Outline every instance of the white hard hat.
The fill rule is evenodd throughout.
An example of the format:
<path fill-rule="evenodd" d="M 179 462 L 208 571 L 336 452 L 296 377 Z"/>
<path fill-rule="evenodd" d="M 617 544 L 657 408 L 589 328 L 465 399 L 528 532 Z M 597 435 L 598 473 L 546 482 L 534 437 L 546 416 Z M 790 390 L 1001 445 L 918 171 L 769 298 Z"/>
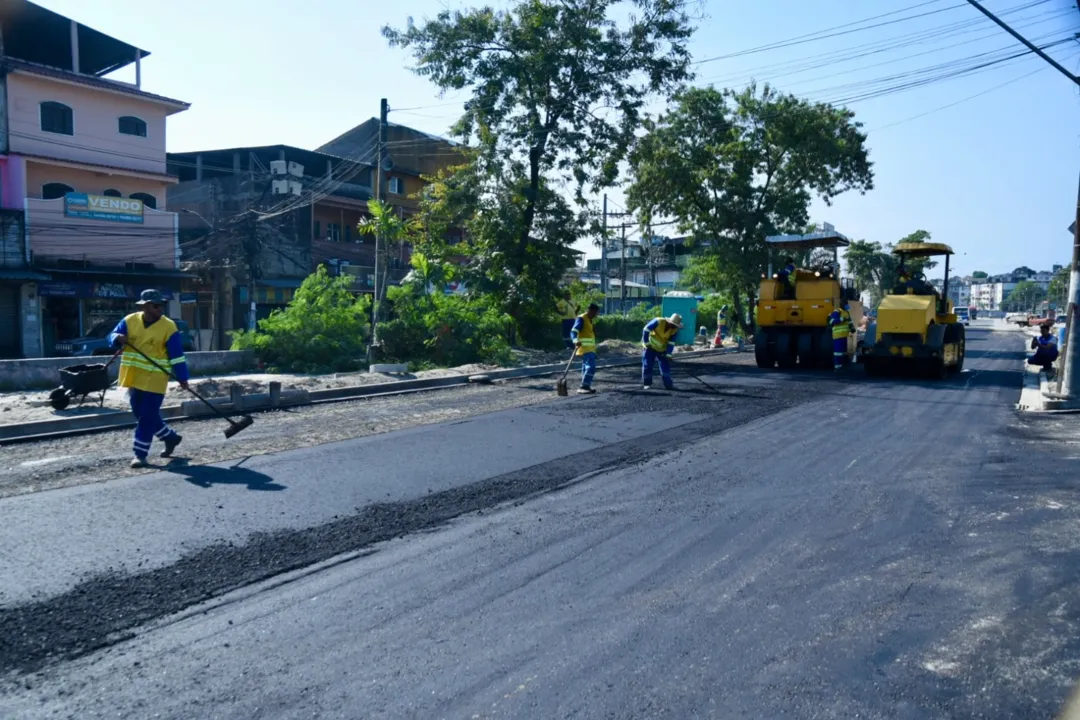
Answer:
<path fill-rule="evenodd" d="M 683 328 L 682 317 L 677 313 L 673 313 L 667 320 L 668 323 L 673 325 L 678 328 Z"/>

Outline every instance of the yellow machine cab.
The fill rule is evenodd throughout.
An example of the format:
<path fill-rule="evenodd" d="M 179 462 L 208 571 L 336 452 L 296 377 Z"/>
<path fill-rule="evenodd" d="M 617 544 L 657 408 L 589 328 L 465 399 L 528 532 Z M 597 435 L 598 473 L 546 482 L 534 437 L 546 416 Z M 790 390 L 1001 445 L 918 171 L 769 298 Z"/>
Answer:
<path fill-rule="evenodd" d="M 863 314 L 858 292 L 851 279 L 841 279 L 838 250 L 851 244 L 848 239 L 826 223 L 824 231 L 798 235 L 778 235 L 765 238 L 770 258 L 769 272 L 761 279 L 757 304 L 757 330 L 755 334 L 755 358 L 759 368 L 791 368 L 795 367 L 832 368 L 834 363 L 832 336 L 828 323 L 829 315 L 846 302 L 853 322 L 857 325 L 862 321 Z M 854 335 L 850 338 L 849 358 L 855 355 L 856 339 Z"/>
<path fill-rule="evenodd" d="M 956 315 L 948 294 L 951 248 L 947 244 L 927 242 L 900 244 L 892 252 L 900 258 L 897 283 L 889 294 L 884 297 L 878 309 L 875 322 L 870 324 L 865 337 L 858 350 L 858 360 L 872 376 L 892 369 L 907 368 L 920 370 L 936 377 L 946 377 L 948 373 L 962 371 L 966 350 L 966 337 L 964 325 Z M 924 257 L 945 256 L 943 285 L 941 293 L 919 273 L 909 271 L 905 261 Z"/>

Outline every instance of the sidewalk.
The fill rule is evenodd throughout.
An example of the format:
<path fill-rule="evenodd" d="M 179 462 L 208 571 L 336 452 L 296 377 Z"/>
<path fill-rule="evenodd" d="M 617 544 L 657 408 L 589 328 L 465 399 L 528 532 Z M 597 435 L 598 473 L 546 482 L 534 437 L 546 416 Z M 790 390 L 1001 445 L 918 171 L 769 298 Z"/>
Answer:
<path fill-rule="evenodd" d="M 281 382 L 282 391 L 305 390 L 311 391 L 363 386 L 403 380 L 465 376 L 502 369 L 495 365 L 470 364 L 457 367 L 424 370 L 413 373 L 394 374 L 359 372 L 320 375 L 255 373 L 239 373 L 192 380 L 191 387 L 206 398 L 224 398 L 229 396 L 231 386 L 239 385 L 245 394 L 266 393 L 270 382 Z M 83 407 L 76 407 L 74 403 L 63 411 L 53 410 L 48 401 L 50 390 L 0 392 L 0 425 L 18 425 L 49 420 L 76 418 L 129 412 L 126 390 L 113 386 L 106 394 L 103 406 L 99 407 L 97 395 L 89 397 Z M 515 351 L 515 363 L 510 367 L 524 367 L 566 362 L 567 354 L 523 349 Z M 640 352 L 639 345 L 616 340 L 600 342 L 598 349 L 602 357 L 632 357 Z M 177 407 L 192 398 L 179 390 L 176 382 L 171 382 L 163 408 Z M 73 359 L 71 364 L 78 364 L 79 360 Z"/>

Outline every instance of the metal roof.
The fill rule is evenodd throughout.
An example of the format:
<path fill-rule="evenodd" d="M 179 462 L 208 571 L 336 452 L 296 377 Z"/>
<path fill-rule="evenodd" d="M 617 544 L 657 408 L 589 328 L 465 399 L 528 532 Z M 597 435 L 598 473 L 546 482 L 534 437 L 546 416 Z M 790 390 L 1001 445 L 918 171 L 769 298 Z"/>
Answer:
<path fill-rule="evenodd" d="M 820 247 L 825 248 L 833 248 L 846 247 L 850 244 L 850 240 L 840 233 L 833 231 L 826 231 L 803 234 L 777 235 L 766 237 L 766 243 L 772 248 L 778 249 L 801 250 Z"/>
<path fill-rule="evenodd" d="M 893 254 L 914 257 L 923 257 L 955 254 L 949 245 L 941 243 L 904 243 L 895 247 L 892 252 Z"/>

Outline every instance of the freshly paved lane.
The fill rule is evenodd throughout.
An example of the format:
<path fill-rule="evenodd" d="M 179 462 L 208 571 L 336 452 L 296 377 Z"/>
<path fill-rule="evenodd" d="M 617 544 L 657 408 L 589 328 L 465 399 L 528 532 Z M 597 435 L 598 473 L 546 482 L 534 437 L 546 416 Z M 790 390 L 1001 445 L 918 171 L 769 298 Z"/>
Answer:
<path fill-rule="evenodd" d="M 251 493 L 235 485 L 202 488 L 158 478 L 159 486 L 215 496 L 229 511 L 191 530 L 191 537 L 255 511 L 241 535 L 260 526 L 289 528 L 222 549 L 202 583 L 289 553 L 289 541 L 345 551 L 370 545 L 366 553 L 250 586 L 149 626 L 106 649 L 12 678 L 0 701 L 0 717 L 223 717 L 842 717 L 846 718 L 1047 717 L 1060 706 L 1078 669 L 1080 610 L 1077 600 L 1079 506 L 1074 499 L 1077 453 L 1048 454 L 1044 436 L 1069 421 L 1019 419 L 1012 408 L 1020 390 L 1020 339 L 972 329 L 968 371 L 943 383 L 913 379 L 835 379 L 819 374 L 740 372 L 703 376 L 731 394 L 644 397 L 631 391 L 535 408 L 529 422 L 512 414 L 465 425 L 438 426 L 380 472 L 403 478 L 394 499 L 470 491 L 430 510 L 453 521 L 402 526 L 430 530 L 372 545 L 362 537 L 368 526 L 348 525 L 352 547 L 304 524 L 320 521 L 333 503 L 306 489 L 328 481 L 327 496 L 346 494 L 343 513 L 380 495 L 349 489 L 336 475 L 360 476 L 369 447 L 351 471 L 344 458 L 322 467 L 313 454 L 260 457 L 259 471 L 289 488 L 278 493 Z M 38 648 L 20 627 L 71 652 L 105 640 L 73 598 L 80 592 L 107 606 L 159 586 L 166 599 L 138 607 L 144 618 L 174 607 L 171 585 L 143 585 L 140 575 L 123 574 L 50 597 L 56 588 L 41 586 L 37 603 L 0 607 L 0 636 L 32 658 Z M 304 508 L 280 526 L 253 508 L 294 493 Z M 201 581 L 186 562 L 157 554 L 150 578 L 177 571 L 191 584 Z M 425 454 L 427 443 L 447 453 L 457 439 L 473 450 L 472 460 L 439 463 Z M 384 505 L 423 516 L 423 499 Z M 498 462 L 504 447 L 523 460 L 486 468 L 488 453 Z M 19 515 L 40 509 L 48 493 L 26 498 Z M 555 460 L 543 449 L 554 442 L 570 449 Z M 166 521 L 165 528 L 190 524 L 197 514 Z M 407 478 L 428 478 L 453 477 L 436 487 Z M 74 628 L 67 634 L 50 631 L 49 619 Z M 5 666 L 31 668 L 10 651 Z M 396 435 L 386 435 L 380 452 L 389 453 Z M 90 502 L 74 495 L 70 513 Z M 184 512 L 175 500 L 162 513 Z M 473 468 L 452 476 L 456 462 Z M 146 514 L 150 497 L 134 506 Z"/>

